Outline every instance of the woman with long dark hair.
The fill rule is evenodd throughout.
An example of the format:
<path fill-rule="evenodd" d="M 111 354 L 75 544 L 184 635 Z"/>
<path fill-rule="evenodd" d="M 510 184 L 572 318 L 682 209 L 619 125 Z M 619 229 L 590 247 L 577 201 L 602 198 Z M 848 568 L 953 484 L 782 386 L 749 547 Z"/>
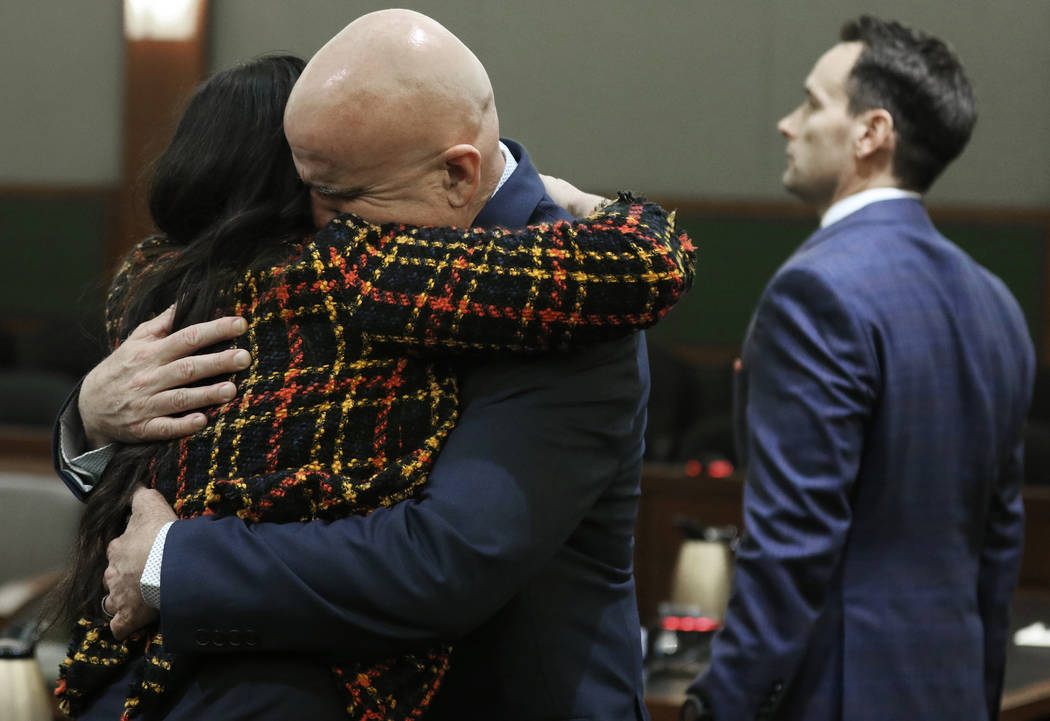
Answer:
<path fill-rule="evenodd" d="M 78 619 L 58 691 L 63 710 L 75 717 L 119 695 L 127 718 L 166 711 L 199 668 L 199 660 L 168 654 L 156 629 L 136 633 L 124 643 L 115 640 L 101 611 L 106 544 L 123 531 L 131 495 L 140 484 L 160 490 L 181 519 L 204 514 L 236 515 L 248 522 L 289 522 L 339 518 L 399 502 L 417 493 L 457 416 L 457 392 L 450 360 L 462 353 L 546 352 L 620 336 L 655 323 L 688 287 L 692 277 L 692 245 L 675 231 L 673 217 L 655 205 L 622 197 L 585 221 L 530 227 L 522 231 L 378 226 L 344 215 L 311 235 L 309 199 L 297 177 L 282 130 L 283 105 L 304 63 L 290 56 L 270 56 L 218 74 L 198 88 L 157 166 L 149 205 L 160 234 L 143 241 L 128 255 L 109 291 L 106 322 L 112 345 L 119 344 L 137 325 L 175 304 L 175 328 L 227 314 L 245 316 L 252 366 L 233 377 L 240 394 L 230 403 L 208 410 L 209 426 L 182 440 L 122 447 L 88 500 L 74 563 L 64 594 L 68 617 Z M 369 664 L 335 662 L 330 669 L 348 718 L 413 718 L 427 708 L 448 666 L 448 649 L 443 647 Z"/>

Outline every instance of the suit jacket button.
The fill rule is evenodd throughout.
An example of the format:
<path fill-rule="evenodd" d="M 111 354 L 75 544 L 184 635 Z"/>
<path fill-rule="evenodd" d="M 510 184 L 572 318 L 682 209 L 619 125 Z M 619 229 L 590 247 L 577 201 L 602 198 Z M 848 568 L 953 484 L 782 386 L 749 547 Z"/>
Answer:
<path fill-rule="evenodd" d="M 778 694 L 782 692 L 784 688 L 783 682 L 778 680 L 773 683 L 772 689 L 774 693 Z"/>
<path fill-rule="evenodd" d="M 203 647 L 209 646 L 211 642 L 209 633 L 207 630 L 198 628 L 194 634 L 194 640 L 197 645 Z"/>
<path fill-rule="evenodd" d="M 245 629 L 242 634 L 242 639 L 245 646 L 253 647 L 258 645 L 258 633 L 253 629 Z"/>
<path fill-rule="evenodd" d="M 216 647 L 223 647 L 225 644 L 225 633 L 217 628 L 212 631 L 212 645 Z"/>
<path fill-rule="evenodd" d="M 238 629 L 232 629 L 227 632 L 227 642 L 230 647 L 238 647 L 242 644 L 241 635 L 241 631 Z"/>

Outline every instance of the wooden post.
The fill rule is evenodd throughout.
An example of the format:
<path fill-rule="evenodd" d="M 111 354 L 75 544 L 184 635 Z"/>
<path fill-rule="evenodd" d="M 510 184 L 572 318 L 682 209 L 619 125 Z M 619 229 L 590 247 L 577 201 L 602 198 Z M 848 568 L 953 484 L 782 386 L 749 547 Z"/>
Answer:
<path fill-rule="evenodd" d="M 169 141 L 176 121 L 188 95 L 206 74 L 206 35 L 208 0 L 199 0 L 196 10 L 196 22 L 193 34 L 185 39 L 132 39 L 126 35 L 124 121 L 121 183 L 118 193 L 118 218 L 115 235 L 111 237 L 106 255 L 107 269 L 112 272 L 120 259 L 137 241 L 154 231 L 147 207 L 150 166 Z"/>

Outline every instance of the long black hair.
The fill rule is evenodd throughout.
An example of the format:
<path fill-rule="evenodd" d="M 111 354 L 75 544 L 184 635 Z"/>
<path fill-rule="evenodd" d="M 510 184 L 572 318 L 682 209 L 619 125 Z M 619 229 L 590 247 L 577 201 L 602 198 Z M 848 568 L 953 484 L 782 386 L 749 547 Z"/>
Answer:
<path fill-rule="evenodd" d="M 176 328 L 212 318 L 216 312 L 224 289 L 248 267 L 269 264 L 282 241 L 303 233 L 310 226 L 308 196 L 296 173 L 282 125 L 285 104 L 305 61 L 287 54 L 263 57 L 214 75 L 196 90 L 179 122 L 171 142 L 156 162 L 149 198 L 151 216 L 168 243 L 180 247 L 180 254 L 139 282 L 119 324 L 119 337 L 124 338 L 140 323 L 176 302 Z"/>
<path fill-rule="evenodd" d="M 272 55 L 217 73 L 195 90 L 177 126 L 171 142 L 155 163 L 149 199 L 151 215 L 165 242 L 150 270 L 135 280 L 114 330 L 116 338 L 125 339 L 137 325 L 176 304 L 175 329 L 212 318 L 221 312 L 224 293 L 246 269 L 270 265 L 286 254 L 285 242 L 303 237 L 311 231 L 308 195 L 297 175 L 282 128 L 284 106 L 305 62 L 291 55 Z M 100 616 L 107 543 L 124 531 L 134 489 L 148 480 L 150 461 L 167 443 L 124 445 L 117 452 L 87 502 L 68 575 L 55 594 L 49 617 L 54 621 Z"/>

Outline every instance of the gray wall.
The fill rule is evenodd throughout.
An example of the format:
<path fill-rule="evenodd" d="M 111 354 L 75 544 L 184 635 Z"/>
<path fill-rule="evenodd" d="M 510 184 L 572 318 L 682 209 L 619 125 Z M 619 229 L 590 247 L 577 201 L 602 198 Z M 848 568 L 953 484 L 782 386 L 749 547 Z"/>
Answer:
<path fill-rule="evenodd" d="M 869 10 L 926 28 L 951 41 L 969 69 L 981 103 L 981 118 L 970 148 L 939 182 L 930 198 L 933 203 L 1048 207 L 1050 202 L 1050 3 L 1045 0 L 822 1 L 731 0 L 626 2 L 546 0 L 513 3 L 478 0 L 418 0 L 410 5 L 437 18 L 471 46 L 490 70 L 505 133 L 524 142 L 542 170 L 568 177 L 586 187 L 607 191 L 624 186 L 663 196 L 784 200 L 779 182 L 784 144 L 774 130 L 775 121 L 801 99 L 801 81 L 818 55 L 833 42 L 842 19 Z M 3 158 L 0 183 L 114 182 L 118 173 L 121 69 L 119 3 L 36 0 L 31 3 L 7 2 L 0 15 L 0 60 L 5 68 L 5 110 L 0 118 Z M 387 4 L 338 0 L 212 0 L 211 67 L 221 68 L 264 51 L 284 50 L 309 55 L 353 17 Z"/>
<path fill-rule="evenodd" d="M 119 179 L 123 86 L 123 47 L 120 2 L 52 0 L 3 0 L 0 4 L 0 65 L 2 69 L 0 93 L 0 184 L 37 184 L 88 185 L 116 183 Z"/>

